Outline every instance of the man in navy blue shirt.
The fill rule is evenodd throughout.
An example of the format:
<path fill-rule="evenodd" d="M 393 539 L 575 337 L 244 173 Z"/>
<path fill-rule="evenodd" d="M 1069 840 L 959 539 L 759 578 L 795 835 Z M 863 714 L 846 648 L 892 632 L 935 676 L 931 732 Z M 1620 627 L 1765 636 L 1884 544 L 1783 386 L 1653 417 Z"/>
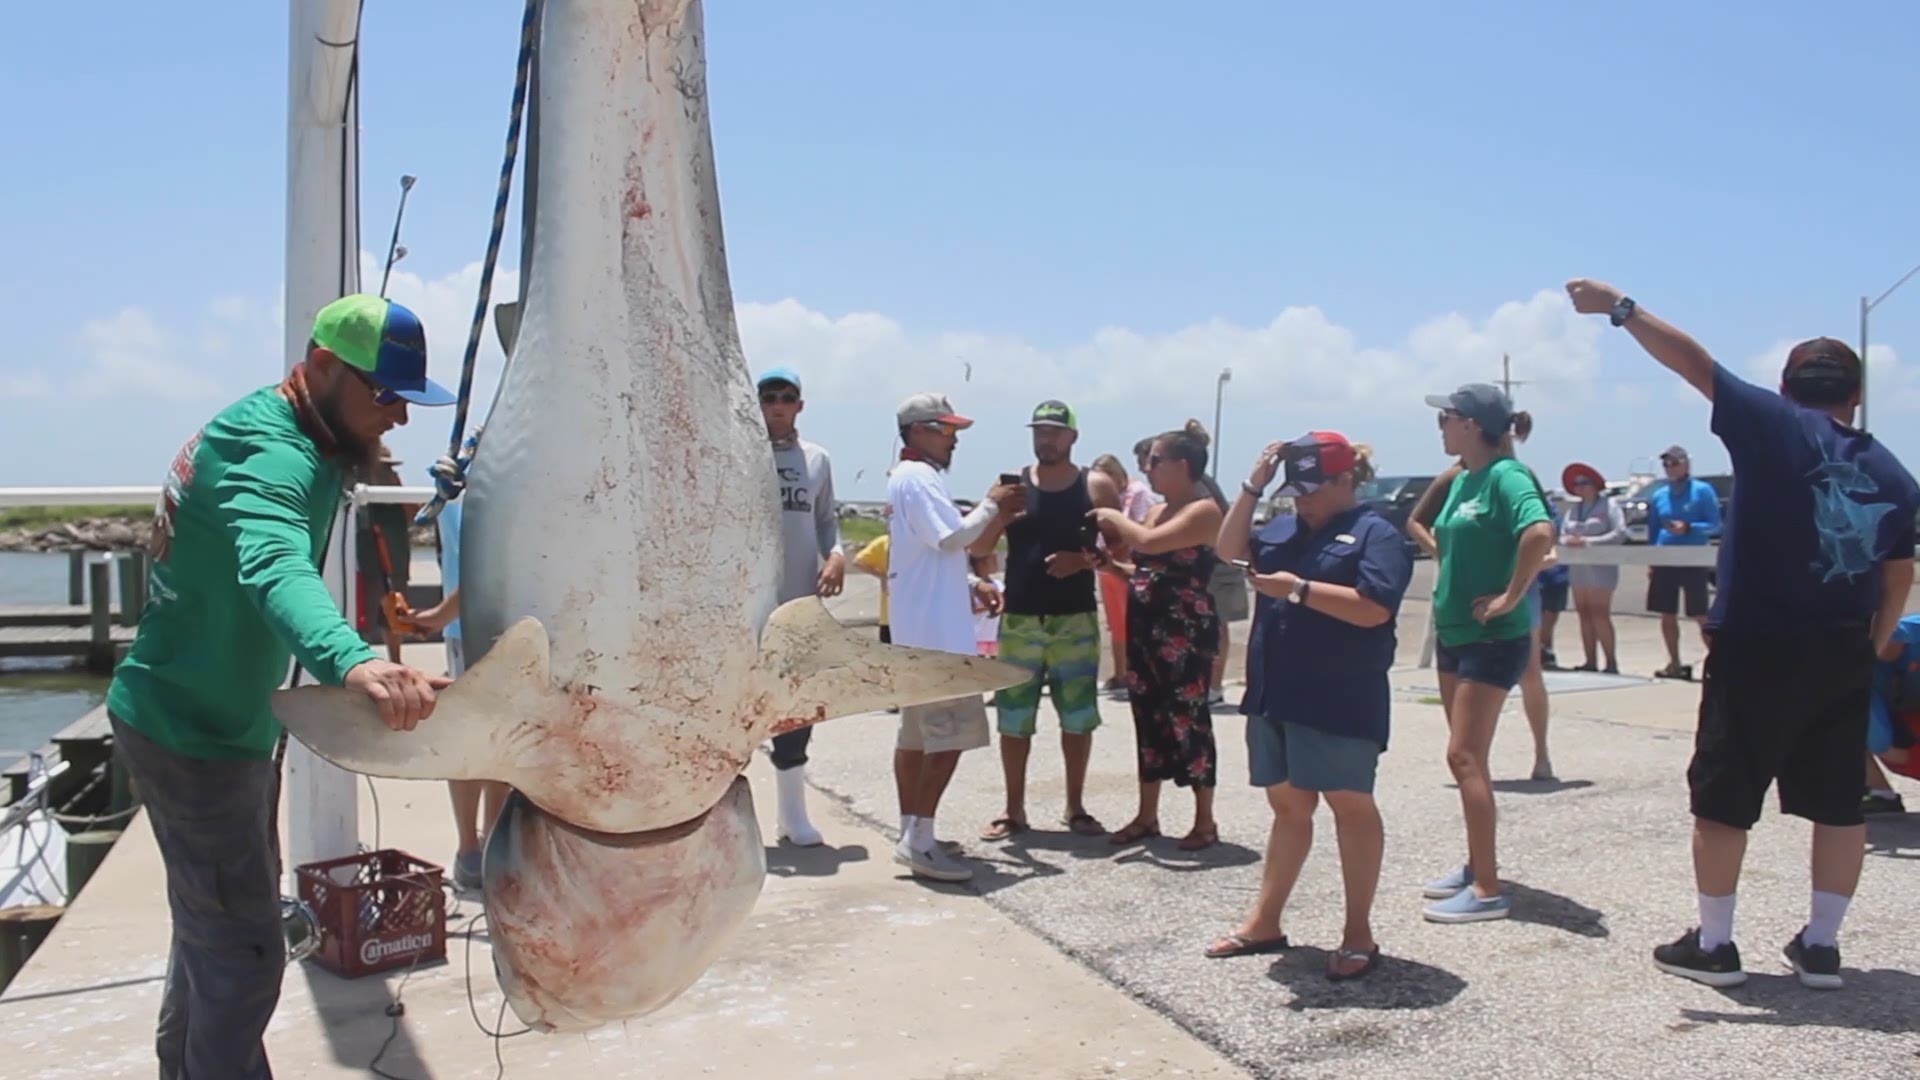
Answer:
<path fill-rule="evenodd" d="M 1660 457 L 1667 481 L 1651 490 L 1647 516 L 1653 545 L 1671 548 L 1708 546 L 1722 528 L 1718 494 L 1712 486 L 1690 476 L 1690 457 L 1684 447 L 1670 446 Z M 1704 630 L 1709 607 L 1709 566 L 1655 565 L 1649 569 L 1647 609 L 1661 616 L 1661 628 L 1670 663 L 1656 675 L 1662 678 L 1691 679 L 1693 669 L 1680 661 L 1679 605 L 1684 594 L 1686 615 Z"/>
<path fill-rule="evenodd" d="M 1368 453 L 1336 432 L 1311 432 L 1298 439 L 1266 448 L 1223 523 L 1215 549 L 1248 571 L 1258 598 L 1248 653 L 1247 734 L 1252 784 L 1265 788 L 1275 816 L 1259 900 L 1237 931 L 1213 943 L 1207 955 L 1218 957 L 1272 951 L 1288 944 L 1281 927 L 1282 911 L 1312 843 L 1312 817 L 1323 796 L 1335 817 L 1346 894 L 1346 924 L 1341 945 L 1329 959 L 1328 977 L 1342 981 L 1371 972 L 1379 954 L 1369 923 L 1385 838 L 1373 794 L 1378 757 L 1388 743 L 1390 696 L 1388 677 L 1396 649 L 1396 615 L 1412 574 L 1411 550 L 1404 535 L 1374 509 L 1358 503 L 1355 487 L 1373 476 Z M 1252 536 L 1253 509 L 1284 464 L 1285 482 L 1279 493 L 1293 497 L 1297 513 L 1277 518 Z"/>
<path fill-rule="evenodd" d="M 1729 451 L 1737 480 L 1718 560 L 1719 592 L 1707 620 L 1709 640 L 1694 756 L 1688 771 L 1700 925 L 1653 952 L 1660 969 L 1721 988 L 1746 979 L 1732 935 L 1735 896 L 1748 834 L 1772 783 L 1778 784 L 1781 811 L 1813 822 L 1810 919 L 1784 950 L 1804 986 L 1839 988 L 1838 932 L 1861 872 L 1865 842 L 1863 753 L 1876 654 L 1894 655 L 1892 640 L 1914 580 L 1915 518 L 1920 492 L 1907 470 L 1873 436 L 1850 426 L 1861 396 L 1862 363 L 1848 345 L 1828 337 L 1801 342 L 1787 356 L 1778 394 L 1746 383 L 1716 363 L 1699 344 L 1608 285 L 1580 278 L 1567 284 L 1576 311 L 1608 314 L 1651 354 L 1712 401 L 1712 429 Z"/>

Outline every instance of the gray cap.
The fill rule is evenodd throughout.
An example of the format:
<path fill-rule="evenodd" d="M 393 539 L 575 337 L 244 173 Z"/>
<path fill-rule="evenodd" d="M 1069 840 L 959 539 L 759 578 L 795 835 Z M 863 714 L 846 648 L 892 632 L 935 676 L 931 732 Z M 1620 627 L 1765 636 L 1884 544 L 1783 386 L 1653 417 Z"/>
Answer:
<path fill-rule="evenodd" d="M 906 427 L 921 423 L 947 423 L 959 428 L 970 427 L 974 421 L 955 412 L 946 396 L 933 393 L 920 393 L 909 397 L 898 406 L 896 413 L 898 427 Z"/>
<path fill-rule="evenodd" d="M 1465 384 L 1449 395 L 1430 395 L 1425 400 L 1430 407 L 1456 412 L 1476 422 L 1483 431 L 1498 434 L 1505 434 L 1513 419 L 1512 403 L 1497 386 L 1481 383 Z"/>
<path fill-rule="evenodd" d="M 1670 460 L 1689 461 L 1689 455 L 1684 448 L 1676 444 L 1669 447 L 1661 453 L 1660 458 L 1663 462 Z"/>

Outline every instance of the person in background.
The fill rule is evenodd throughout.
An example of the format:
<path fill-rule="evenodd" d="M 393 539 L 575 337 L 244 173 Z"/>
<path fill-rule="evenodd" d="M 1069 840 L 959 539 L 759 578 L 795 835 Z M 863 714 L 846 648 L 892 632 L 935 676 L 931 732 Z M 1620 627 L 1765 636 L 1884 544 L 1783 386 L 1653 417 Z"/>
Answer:
<path fill-rule="evenodd" d="M 1201 850 L 1219 841 L 1213 810 L 1217 758 L 1208 699 L 1213 662 L 1219 646 L 1220 621 L 1207 585 L 1217 558 L 1213 548 L 1224 515 L 1202 485 L 1208 455 L 1205 429 L 1191 419 L 1184 428 L 1154 439 L 1148 459 L 1148 480 L 1165 501 L 1155 507 L 1145 524 L 1135 523 L 1120 509 L 1102 506 L 1090 512 L 1110 546 L 1131 554 L 1130 564 L 1096 548 L 1095 557 L 1104 572 L 1123 574 L 1130 582 L 1128 629 L 1131 710 L 1135 721 L 1140 803 L 1134 819 L 1108 839 L 1113 845 L 1129 845 L 1159 834 L 1159 793 L 1164 780 L 1194 789 L 1194 826 L 1180 842 L 1182 850 Z"/>
<path fill-rule="evenodd" d="M 1573 548 L 1620 545 L 1626 541 L 1624 515 L 1617 499 L 1605 492 L 1605 482 L 1598 470 L 1584 463 L 1573 463 L 1563 471 L 1563 486 L 1572 498 L 1560 522 L 1560 545 Z M 1577 564 L 1568 567 L 1585 660 L 1575 671 L 1617 673 L 1616 634 L 1610 610 L 1620 577 L 1618 565 Z M 1605 669 L 1599 666 L 1598 653 L 1604 653 Z"/>
<path fill-rule="evenodd" d="M 357 293 L 326 304 L 315 317 L 306 354 L 281 383 L 256 390 L 221 411 L 185 443 L 170 465 L 152 527 L 150 594 L 130 649 L 115 671 L 105 700 L 115 750 L 137 790 L 164 869 L 172 938 L 154 1039 L 160 1076 L 264 1080 L 272 1075 L 263 1037 L 278 1003 L 287 956 L 280 892 L 278 747 L 285 735 L 270 704 L 296 662 L 305 682 L 342 687 L 375 703 L 390 730 L 410 731 L 433 714 L 438 692 L 452 681 L 379 658 L 343 616 L 316 565 L 340 507 L 346 477 L 372 461 L 383 435 L 408 421 L 410 405 L 452 405 L 454 396 L 428 378 L 425 330 L 411 310 L 379 297 Z"/>
<path fill-rule="evenodd" d="M 1782 951 L 1804 987 L 1837 990 L 1842 984 L 1838 935 L 1862 872 L 1866 842 L 1862 752 L 1868 741 L 1877 663 L 1899 658 L 1898 629 L 1912 589 L 1920 486 L 1886 446 L 1852 424 L 1865 387 L 1862 360 L 1846 343 L 1826 337 L 1802 341 L 1789 351 L 1775 392 L 1740 380 L 1693 339 L 1608 284 L 1578 278 L 1566 286 L 1576 312 L 1607 315 L 1653 357 L 1710 401 L 1712 429 L 1727 450 L 1736 476 L 1728 527 L 1717 555 L 1720 589 L 1705 626 L 1711 644 L 1704 667 L 1694 755 L 1687 772 L 1694 824 L 1691 847 L 1700 921 L 1673 941 L 1652 950 L 1657 969 L 1720 988 L 1746 980 L 1733 932 L 1736 897 L 1748 835 L 1776 781 L 1781 812 L 1812 822 L 1809 918 Z"/>
<path fill-rule="evenodd" d="M 1568 609 L 1571 577 L 1570 567 L 1557 562 L 1543 569 L 1537 582 L 1540 614 L 1538 630 L 1542 670 L 1560 670 L 1555 644 L 1557 625 L 1562 614 Z"/>
<path fill-rule="evenodd" d="M 997 484 L 980 504 L 963 516 L 951 495 L 946 478 L 962 431 L 974 421 L 955 412 L 945 395 L 922 393 L 909 396 L 895 411 L 902 444 L 901 459 L 889 473 L 891 626 L 894 644 L 977 656 L 971 587 L 968 582 L 968 548 L 997 518 L 1010 519 L 1025 510 L 1024 484 Z M 935 822 L 938 807 L 963 752 L 989 746 L 992 740 L 983 696 L 969 693 L 952 699 L 902 708 L 895 754 L 895 774 L 903 825 L 893 859 L 917 876 L 945 881 L 968 881 L 973 873 L 937 841 Z"/>
<path fill-rule="evenodd" d="M 1098 536 L 1087 515 L 1093 507 L 1120 507 L 1119 490 L 1104 473 L 1077 465 L 1071 457 L 1078 438 L 1077 412 L 1060 400 L 1046 400 L 1035 406 L 1028 424 L 1035 461 L 1016 474 L 1025 492 L 1026 513 L 1004 524 L 1007 560 L 1004 614 L 999 623 L 999 659 L 1028 671 L 1029 679 L 995 694 L 1006 797 L 1003 813 L 982 829 L 981 839 L 998 842 L 1029 828 L 1026 800 L 1028 766 L 1044 692 L 1051 700 L 1059 727 L 1065 782 L 1064 824 L 1080 835 L 1102 835 L 1106 830 L 1084 805 L 1084 793 L 1094 734 L 1101 724 L 1099 672 L 1101 650 L 1096 575 L 1090 550 Z M 997 521 L 969 547 L 974 554 L 991 554 L 1003 531 Z"/>
<path fill-rule="evenodd" d="M 457 842 L 454 875 L 456 888 L 475 892 L 482 887 L 483 854 L 490 831 L 504 805 L 510 786 L 500 781 L 453 780 L 448 782 Z M 456 500 L 445 503 L 437 520 L 443 597 L 440 603 L 413 614 L 412 622 L 418 629 L 442 634 L 449 678 L 459 679 L 467 665 L 460 621 L 460 533 L 464 503 Z M 477 442 L 480 432 L 476 429 L 471 440 Z"/>
<path fill-rule="evenodd" d="M 1225 706 L 1225 685 L 1231 646 L 1231 623 L 1248 619 L 1250 614 L 1250 591 L 1247 579 L 1241 570 L 1217 558 L 1207 587 L 1213 598 L 1220 625 L 1220 642 L 1210 674 L 1209 705 L 1215 707 Z M 1203 474 L 1197 480 L 1224 516 L 1230 505 L 1211 474 Z M 1191 421 L 1204 444 L 1210 437 L 1195 421 Z"/>
<path fill-rule="evenodd" d="M 1497 871 L 1496 812 L 1487 760 L 1499 715 L 1511 690 L 1540 658 L 1526 604 L 1540 569 L 1553 547 L 1554 531 L 1539 481 L 1510 454 L 1515 413 L 1505 393 L 1487 384 L 1467 384 L 1449 395 L 1430 396 L 1426 402 L 1439 410 L 1438 421 L 1445 452 L 1457 456 L 1466 468 L 1452 479 L 1432 533 L 1439 563 L 1433 601 L 1440 689 L 1451 732 L 1446 759 L 1459 787 L 1468 849 L 1466 864 L 1424 886 L 1430 902 L 1422 914 L 1431 922 L 1456 923 L 1505 918 L 1511 911 L 1511 896 L 1501 889 Z"/>
<path fill-rule="evenodd" d="M 999 629 L 1004 607 L 1004 589 L 996 578 L 998 557 L 992 553 L 970 556 L 970 568 L 969 583 L 971 588 L 978 655 L 996 658 L 999 654 Z"/>
<path fill-rule="evenodd" d="M 880 596 L 878 608 L 878 638 L 883 643 L 891 643 L 889 624 L 889 590 L 888 573 L 890 534 L 884 531 L 858 550 L 852 561 L 853 568 L 859 572 L 878 578 L 880 583 Z"/>
<path fill-rule="evenodd" d="M 1356 487 L 1372 478 L 1371 452 L 1332 432 L 1312 432 L 1289 443 L 1273 443 L 1259 458 L 1222 526 L 1217 547 L 1223 558 L 1248 560 L 1258 608 L 1249 643 L 1249 683 L 1244 705 L 1251 783 L 1264 788 L 1274 813 L 1260 895 L 1237 931 L 1213 942 L 1206 955 L 1219 958 L 1288 948 L 1282 922 L 1284 908 L 1313 843 L 1313 816 L 1323 796 L 1334 816 L 1346 899 L 1345 930 L 1326 967 L 1329 980 L 1359 979 L 1373 970 L 1380 954 L 1369 919 L 1383 859 L 1384 831 L 1373 793 L 1379 756 L 1388 744 L 1391 691 L 1388 674 L 1396 653 L 1396 616 L 1413 571 L 1410 548 L 1390 521 L 1358 501 Z M 1297 513 L 1276 518 L 1255 534 L 1252 516 L 1284 462 L 1285 481 L 1280 493 L 1293 499 Z"/>
<path fill-rule="evenodd" d="M 824 448 L 799 436 L 796 422 L 805 405 L 800 378 L 791 368 L 774 367 L 756 380 L 760 405 L 771 444 L 782 512 L 782 568 L 777 599 L 782 603 L 808 596 L 833 597 L 843 592 L 845 569 L 830 457 Z M 776 775 L 778 795 L 778 835 L 802 847 L 821 845 L 825 840 L 807 816 L 805 770 L 813 727 L 808 725 L 772 738 L 770 756 Z"/>
<path fill-rule="evenodd" d="M 1099 577 L 1101 604 L 1105 614 L 1111 645 L 1113 674 L 1104 687 L 1109 692 L 1122 692 L 1127 684 L 1126 631 L 1127 582 L 1114 575 L 1102 573 Z M 1121 508 L 1131 520 L 1142 524 L 1155 501 L 1151 490 L 1143 480 L 1129 476 L 1118 458 L 1110 454 L 1102 454 L 1094 460 L 1093 467 L 1105 473 L 1117 486 L 1120 492 Z"/>
<path fill-rule="evenodd" d="M 1519 679 L 1523 710 L 1533 742 L 1534 760 L 1529 779 L 1543 782 L 1555 779 L 1548 746 L 1551 702 L 1545 682 L 1545 653 L 1542 642 L 1548 576 L 1559 567 L 1555 548 L 1550 548 L 1540 575 L 1535 578 L 1527 593 L 1531 640 L 1530 659 Z M 1408 532 L 1429 556 L 1437 559 L 1437 547 L 1432 529 L 1454 481 L 1468 470 L 1458 461 L 1427 487 L 1409 515 Z M 1533 420 L 1527 411 L 1513 411 L 1510 430 L 1500 443 L 1499 454 L 1514 458 L 1516 443 L 1527 441 L 1533 429 Z M 1531 469 L 1521 464 L 1545 506 L 1549 506 L 1545 489 Z"/>
<path fill-rule="evenodd" d="M 1722 528 L 1718 494 L 1712 486 L 1691 476 L 1688 452 L 1676 444 L 1662 453 L 1660 460 L 1666 475 L 1665 483 L 1655 486 L 1648 498 L 1648 521 L 1653 545 L 1667 548 L 1707 546 Z M 1685 598 L 1686 615 L 1700 628 L 1704 642 L 1709 603 L 1710 566 L 1656 566 L 1649 568 L 1647 609 L 1661 616 L 1661 631 L 1670 662 L 1655 675 L 1661 678 L 1692 679 L 1692 666 L 1681 662 L 1679 616 L 1681 597 Z"/>

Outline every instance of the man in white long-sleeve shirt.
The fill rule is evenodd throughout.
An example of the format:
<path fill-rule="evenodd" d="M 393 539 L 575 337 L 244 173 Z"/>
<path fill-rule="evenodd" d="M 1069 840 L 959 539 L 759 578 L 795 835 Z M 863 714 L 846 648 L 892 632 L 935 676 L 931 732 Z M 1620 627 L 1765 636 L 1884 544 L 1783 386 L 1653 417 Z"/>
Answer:
<path fill-rule="evenodd" d="M 946 478 L 959 433 L 974 422 L 956 413 L 944 395 L 925 393 L 909 397 L 896 411 L 904 451 L 888 480 L 890 549 L 889 582 L 892 643 L 969 655 L 976 651 L 967 548 L 998 515 L 1009 520 L 1020 511 L 1025 496 L 1019 485 L 996 485 L 972 511 L 963 516 L 951 497 Z M 893 858 L 919 876 L 948 881 L 968 880 L 973 872 L 941 848 L 934 833 L 937 808 L 962 753 L 990 745 L 990 728 L 982 696 L 969 695 L 902 709 L 894 767 L 902 815 L 902 834 Z"/>
<path fill-rule="evenodd" d="M 796 420 L 804 407 L 800 376 L 790 368 L 776 367 L 760 375 L 757 388 L 772 447 L 782 507 L 783 563 L 778 599 L 782 603 L 809 596 L 834 597 L 843 590 L 845 568 L 829 453 L 822 447 L 799 437 Z M 776 770 L 778 793 L 778 834 L 798 846 L 817 846 L 824 840 L 806 812 L 804 772 L 813 727 L 807 726 L 772 738 L 770 759 Z"/>

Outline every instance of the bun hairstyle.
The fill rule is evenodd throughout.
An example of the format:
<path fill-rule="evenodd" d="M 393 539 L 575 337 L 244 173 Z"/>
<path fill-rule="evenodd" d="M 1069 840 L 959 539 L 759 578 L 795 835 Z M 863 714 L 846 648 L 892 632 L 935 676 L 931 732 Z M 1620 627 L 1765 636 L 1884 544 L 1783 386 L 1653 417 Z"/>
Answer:
<path fill-rule="evenodd" d="M 1355 464 L 1350 471 L 1355 485 L 1367 483 L 1375 478 L 1376 472 L 1373 462 L 1373 449 L 1370 444 L 1352 444 L 1355 455 Z"/>
<path fill-rule="evenodd" d="M 1527 440 L 1533 429 L 1533 419 L 1528 411 L 1520 410 L 1513 413 L 1512 430 L 1515 440 L 1523 442 Z"/>
<path fill-rule="evenodd" d="M 1119 459 L 1111 454 L 1100 454 L 1092 463 L 1092 468 L 1103 473 L 1113 480 L 1117 486 L 1123 487 L 1127 484 L 1129 477 Z"/>
<path fill-rule="evenodd" d="M 1513 413 L 1507 431 L 1497 435 L 1489 431 L 1482 431 L 1482 435 L 1490 445 L 1500 448 L 1504 453 L 1513 454 L 1515 443 L 1527 441 L 1533 429 L 1534 422 L 1529 411 L 1519 410 Z"/>
<path fill-rule="evenodd" d="M 1154 441 L 1164 444 L 1168 451 L 1168 456 L 1186 462 L 1190 479 L 1198 479 L 1204 476 L 1209 458 L 1208 449 L 1210 437 L 1203 425 L 1197 420 L 1190 418 L 1181 429 L 1163 433 Z"/>

